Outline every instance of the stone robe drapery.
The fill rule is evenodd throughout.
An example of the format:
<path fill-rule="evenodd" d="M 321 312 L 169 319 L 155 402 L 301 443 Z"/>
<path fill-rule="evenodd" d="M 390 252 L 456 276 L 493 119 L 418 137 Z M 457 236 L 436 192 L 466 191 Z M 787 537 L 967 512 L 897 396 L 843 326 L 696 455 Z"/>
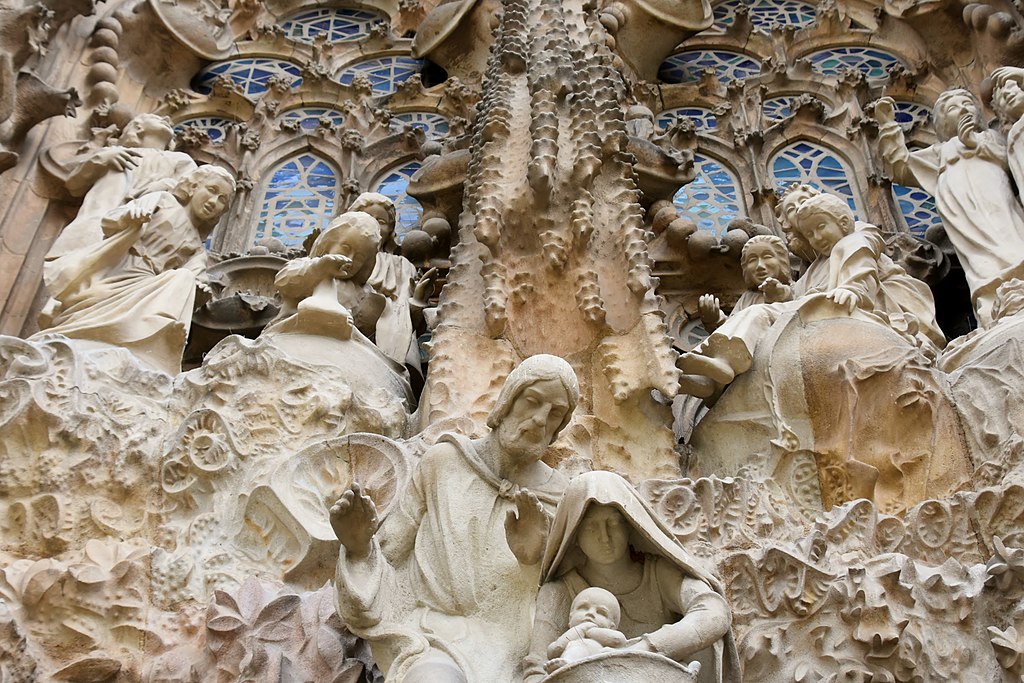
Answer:
<path fill-rule="evenodd" d="M 169 192 L 159 192 L 152 218 L 139 226 L 120 228 L 120 222 L 136 203 L 131 202 L 109 213 L 102 222 L 105 235 L 99 243 L 72 252 L 46 265 L 46 280 L 52 294 L 61 304 L 51 326 L 35 336 L 58 333 L 73 339 L 94 341 L 127 348 L 151 365 L 172 375 L 178 374 L 194 306 L 197 276 L 206 270 L 206 250 L 186 208 Z"/>
<path fill-rule="evenodd" d="M 353 631 L 371 642 L 376 660 L 387 672 L 387 681 L 401 681 L 406 671 L 428 647 L 447 653 L 462 669 L 471 683 L 504 683 L 520 680 L 522 660 L 527 653 L 540 568 L 520 566 L 507 544 L 504 528 L 505 515 L 516 507 L 512 497 L 519 487 L 497 478 L 479 458 L 470 440 L 448 434 L 420 460 L 404 495 L 385 519 L 366 558 L 353 562 L 342 547 L 336 575 L 340 614 Z M 563 476 L 554 472 L 545 486 L 531 489 L 550 512 L 566 483 Z"/>
<path fill-rule="evenodd" d="M 394 361 L 418 370 L 420 366 L 419 352 L 411 313 L 410 302 L 414 292 L 416 269 L 414 265 L 401 255 L 381 252 L 377 254 L 375 266 L 367 283 L 387 299 L 376 325 L 376 342 L 381 351 Z"/>
<path fill-rule="evenodd" d="M 914 152 L 906 151 L 898 125 L 890 124 L 880 128 L 880 144 L 889 163 L 894 164 L 899 182 L 917 185 L 935 196 L 937 208 L 963 269 L 980 321 L 987 324 L 995 289 L 1000 282 L 1015 275 L 1024 261 L 1024 210 L 1017 200 L 1010 182 L 1006 143 L 998 132 L 990 130 L 977 132 L 977 147 L 969 148 L 957 137 Z"/>

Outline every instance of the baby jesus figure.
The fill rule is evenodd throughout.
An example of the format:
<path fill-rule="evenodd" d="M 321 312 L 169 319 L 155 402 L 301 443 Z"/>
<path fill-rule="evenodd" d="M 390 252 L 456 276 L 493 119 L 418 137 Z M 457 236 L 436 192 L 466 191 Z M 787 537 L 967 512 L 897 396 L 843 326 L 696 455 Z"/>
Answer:
<path fill-rule="evenodd" d="M 612 593 L 600 587 L 590 587 L 580 592 L 572 602 L 568 630 L 547 647 L 549 660 L 545 666 L 546 672 L 551 673 L 569 664 L 586 658 L 609 649 L 614 649 L 626 644 L 626 637 L 617 629 L 620 618 L 620 605 Z"/>

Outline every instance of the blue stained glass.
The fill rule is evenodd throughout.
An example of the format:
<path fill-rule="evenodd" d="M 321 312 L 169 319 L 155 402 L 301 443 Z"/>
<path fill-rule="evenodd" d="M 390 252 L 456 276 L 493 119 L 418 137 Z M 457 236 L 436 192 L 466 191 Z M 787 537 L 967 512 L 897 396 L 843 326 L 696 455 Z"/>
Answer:
<path fill-rule="evenodd" d="M 735 176 L 718 161 L 698 154 L 693 157 L 696 173 L 695 180 L 679 189 L 672 201 L 680 210 L 681 214 L 695 221 L 699 229 L 720 233 L 724 233 L 730 220 L 746 215 L 739 198 L 739 183 Z"/>
<path fill-rule="evenodd" d="M 765 100 L 763 104 L 763 111 L 764 115 L 768 120 L 777 121 L 787 119 L 793 112 L 793 107 L 796 97 L 794 96 L 777 96 Z"/>
<path fill-rule="evenodd" d="M 931 194 L 921 189 L 917 188 L 894 184 L 892 188 L 892 193 L 895 200 L 910 232 L 914 235 L 923 239 L 928 228 L 934 225 L 942 225 L 942 221 L 937 211 L 935 199 Z"/>
<path fill-rule="evenodd" d="M 419 225 L 423 209 L 417 200 L 407 194 L 407 189 L 412 176 L 420 169 L 421 165 L 418 161 L 413 161 L 387 172 L 380 180 L 375 183 L 373 190 L 391 198 L 396 208 L 396 222 L 395 239 L 400 243 L 404 238 L 405 234 Z"/>
<path fill-rule="evenodd" d="M 683 84 L 699 82 L 705 70 L 710 69 L 714 71 L 720 80 L 742 80 L 760 74 L 762 64 L 758 60 L 743 54 L 726 50 L 692 50 L 672 55 L 662 63 L 659 73 L 659 78 L 662 82 Z"/>
<path fill-rule="evenodd" d="M 736 11 L 741 7 L 748 7 L 750 19 L 755 29 L 766 32 L 776 25 L 802 27 L 812 24 L 816 19 L 815 5 L 797 0 L 728 0 L 714 7 L 715 26 L 723 29 L 734 23 Z"/>
<path fill-rule="evenodd" d="M 226 76 L 243 88 L 247 96 L 254 97 L 267 91 L 267 82 L 273 77 L 278 76 L 288 79 L 292 88 L 302 83 L 300 67 L 287 61 L 267 58 L 241 58 L 212 64 L 199 72 L 194 81 L 194 89 L 201 94 L 211 94 L 212 84 L 220 76 Z"/>
<path fill-rule="evenodd" d="M 860 71 L 870 80 L 880 81 L 888 78 L 888 69 L 893 66 L 901 64 L 900 60 L 895 56 L 880 49 L 854 46 L 825 49 L 806 55 L 815 71 L 823 75 L 837 77 L 842 75 L 845 71 L 850 70 Z"/>
<path fill-rule="evenodd" d="M 407 124 L 424 131 L 428 139 L 434 140 L 438 140 L 446 137 L 449 131 L 449 121 L 443 116 L 433 112 L 403 112 L 394 115 L 393 120 L 397 122 L 395 127 L 398 128 L 403 124 Z"/>
<path fill-rule="evenodd" d="M 384 21 L 384 17 L 372 12 L 350 9 L 331 9 L 323 8 L 303 12 L 287 18 L 281 25 L 287 37 L 302 42 L 312 42 L 318 36 L 324 36 L 331 42 L 353 41 L 369 36 L 371 27 Z"/>
<path fill-rule="evenodd" d="M 344 123 L 345 117 L 341 112 L 333 109 L 314 107 L 304 107 L 290 110 L 281 115 L 281 121 L 296 121 L 302 130 L 307 132 L 316 130 L 319 125 L 320 118 L 326 118 L 340 128 Z"/>
<path fill-rule="evenodd" d="M 895 119 L 905 131 L 908 131 L 916 125 L 927 125 L 930 123 L 931 113 L 930 108 L 924 105 L 916 103 L 896 101 L 894 109 Z"/>
<path fill-rule="evenodd" d="M 413 75 L 419 73 L 424 65 L 424 61 L 402 56 L 389 56 L 362 61 L 348 67 L 340 73 L 337 80 L 343 85 L 350 85 L 357 74 L 361 74 L 367 76 L 376 94 L 390 94 L 396 91 L 397 85 L 407 80 Z"/>
<path fill-rule="evenodd" d="M 715 114 L 709 109 L 698 107 L 681 107 L 667 110 L 660 113 L 656 120 L 657 127 L 663 130 L 667 129 L 676 121 L 682 119 L 690 119 L 698 131 L 715 129 L 717 125 Z"/>
<path fill-rule="evenodd" d="M 781 193 L 793 183 L 805 183 L 838 195 L 845 199 L 856 216 L 858 210 L 854 193 L 847 170 L 842 161 L 831 152 L 820 146 L 801 141 L 786 148 L 777 154 L 771 162 L 771 170 L 777 187 Z"/>
<path fill-rule="evenodd" d="M 279 239 L 288 246 L 299 246 L 314 229 L 323 228 L 333 216 L 339 181 L 337 173 L 325 162 L 308 152 L 285 162 L 275 169 L 264 192 L 256 235 L 256 240 L 269 236 Z"/>
<path fill-rule="evenodd" d="M 201 130 L 205 132 L 209 135 L 211 142 L 217 144 L 223 142 L 229 128 L 235 122 L 226 118 L 214 116 L 203 116 L 201 117 L 193 117 L 180 122 L 173 127 L 176 132 L 181 133 L 190 128 Z"/>

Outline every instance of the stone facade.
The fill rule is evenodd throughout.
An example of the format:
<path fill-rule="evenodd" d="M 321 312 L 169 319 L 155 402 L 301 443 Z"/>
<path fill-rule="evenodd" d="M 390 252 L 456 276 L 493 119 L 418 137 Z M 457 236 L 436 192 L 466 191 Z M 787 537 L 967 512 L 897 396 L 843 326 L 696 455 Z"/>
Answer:
<path fill-rule="evenodd" d="M 81 0 L 0 0 L 0 624 L 0 681 L 247 681 L 1014 681 L 1024 676 L 1024 344 L 1023 68 L 1024 21 L 1012 3 L 605 0 Z"/>

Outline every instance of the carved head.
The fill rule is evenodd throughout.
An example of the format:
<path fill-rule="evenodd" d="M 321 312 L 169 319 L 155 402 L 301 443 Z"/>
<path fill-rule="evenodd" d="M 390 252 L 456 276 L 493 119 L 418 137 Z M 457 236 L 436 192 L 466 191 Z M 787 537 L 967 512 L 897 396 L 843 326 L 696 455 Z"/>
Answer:
<path fill-rule="evenodd" d="M 980 110 L 978 101 L 972 93 L 965 89 L 955 88 L 943 92 L 937 99 L 933 108 L 933 118 L 936 132 L 940 140 L 948 140 L 956 136 L 959 121 L 966 116 L 971 116 L 980 123 Z"/>
<path fill-rule="evenodd" d="M 1012 79 L 1008 79 L 993 88 L 991 99 L 991 107 L 1000 117 L 1004 121 L 1010 123 L 1015 122 L 1024 116 L 1024 92 L 1019 81 Z"/>
<path fill-rule="evenodd" d="M 590 587 L 577 594 L 572 603 L 569 618 L 569 627 L 575 627 L 585 623 L 589 623 L 601 628 L 614 629 L 618 627 L 621 615 L 620 606 L 616 597 L 609 591 L 599 587 Z"/>
<path fill-rule="evenodd" d="M 570 420 L 579 399 L 579 384 L 574 370 L 565 360 L 549 354 L 537 354 L 526 359 L 510 373 L 487 420 L 487 425 L 498 433 L 499 442 L 504 446 L 531 452 L 539 458 Z"/>
<path fill-rule="evenodd" d="M 330 224 L 316 239 L 310 249 L 310 256 L 317 257 L 333 254 L 344 256 L 350 259 L 351 263 L 345 270 L 351 278 L 368 269 L 372 269 L 381 241 L 381 234 L 378 222 L 371 214 L 358 211 L 349 211 L 338 216 Z"/>
<path fill-rule="evenodd" d="M 169 118 L 150 113 L 144 113 L 133 117 L 126 125 L 118 139 L 118 143 L 122 146 L 130 148 L 146 148 L 163 150 L 168 149 L 173 139 L 174 133 L 172 124 Z"/>
<path fill-rule="evenodd" d="M 800 184 L 794 183 L 787 188 L 777 206 L 776 216 L 787 238 L 789 250 L 798 257 L 806 261 L 813 261 L 816 255 L 795 228 L 796 213 L 802 203 L 808 199 L 821 193 L 817 188 L 808 184 Z"/>
<path fill-rule="evenodd" d="M 773 235 L 756 235 L 748 240 L 743 246 L 740 259 L 744 280 L 747 286 L 752 289 L 756 289 L 769 278 L 774 278 L 785 284 L 791 282 L 791 275 L 788 248 L 782 239 Z"/>
<path fill-rule="evenodd" d="M 367 213 L 375 218 L 379 224 L 382 243 L 385 249 L 393 245 L 393 239 L 396 222 L 396 209 L 393 201 L 388 197 L 382 194 L 373 192 L 367 192 L 359 195 L 350 206 L 348 211 Z"/>
<path fill-rule="evenodd" d="M 854 230 L 855 222 L 853 213 L 845 201 L 831 194 L 821 194 L 803 202 L 797 212 L 795 228 L 818 255 L 824 256 L 828 255 L 837 242 Z"/>
<path fill-rule="evenodd" d="M 236 189 L 236 183 L 233 175 L 225 169 L 218 166 L 208 164 L 200 166 L 181 179 L 171 192 L 181 204 L 187 207 L 196 228 L 204 238 L 211 231 L 230 204 Z"/>

